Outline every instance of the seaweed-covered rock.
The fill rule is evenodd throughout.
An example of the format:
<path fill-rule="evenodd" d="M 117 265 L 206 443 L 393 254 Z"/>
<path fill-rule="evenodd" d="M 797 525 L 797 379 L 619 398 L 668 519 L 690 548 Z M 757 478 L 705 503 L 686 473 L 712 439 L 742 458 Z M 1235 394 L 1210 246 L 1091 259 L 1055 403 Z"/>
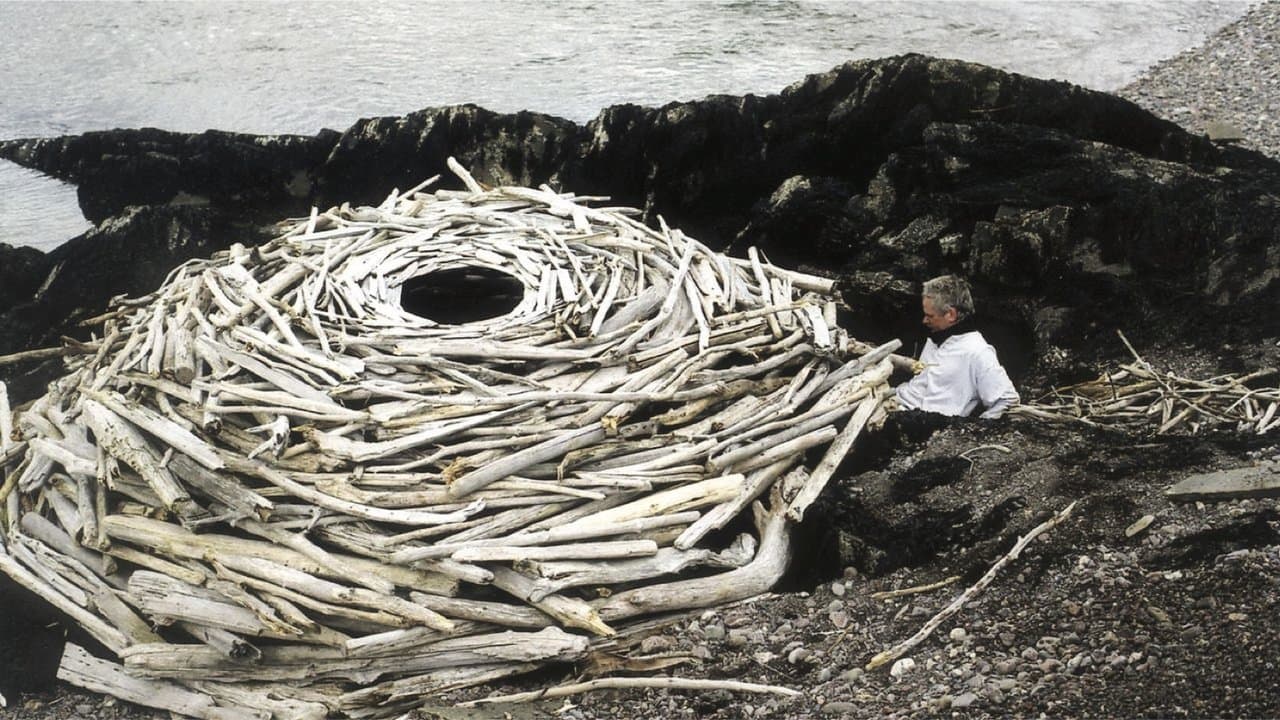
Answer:
<path fill-rule="evenodd" d="M 31 297 L 35 292 L 40 282 L 40 272 L 45 263 L 45 255 L 37 249 L 26 247 L 16 247 L 0 242 L 0 313 L 7 311 L 10 307 Z"/>

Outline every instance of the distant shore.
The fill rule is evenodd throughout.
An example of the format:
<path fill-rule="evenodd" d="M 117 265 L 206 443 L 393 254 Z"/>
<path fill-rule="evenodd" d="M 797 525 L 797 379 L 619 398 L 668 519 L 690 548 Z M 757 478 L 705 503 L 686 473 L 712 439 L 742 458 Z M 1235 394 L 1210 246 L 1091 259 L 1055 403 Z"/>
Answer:
<path fill-rule="evenodd" d="M 1201 44 L 1153 66 L 1136 81 L 1114 92 L 1193 132 L 1202 133 L 1216 123 L 1226 124 L 1227 128 L 1218 128 L 1219 132 L 1235 130 L 1243 136 L 1238 145 L 1259 151 L 1273 158 L 1280 158 L 1280 1 L 1269 0 L 1254 7 L 1242 18 L 1224 27 Z"/>

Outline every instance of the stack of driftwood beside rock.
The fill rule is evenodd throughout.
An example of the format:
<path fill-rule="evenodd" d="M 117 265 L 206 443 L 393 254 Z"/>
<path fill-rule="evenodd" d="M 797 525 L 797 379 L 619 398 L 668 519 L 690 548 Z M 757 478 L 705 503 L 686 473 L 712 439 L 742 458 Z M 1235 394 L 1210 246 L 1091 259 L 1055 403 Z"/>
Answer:
<path fill-rule="evenodd" d="M 437 693 L 592 655 L 665 614 L 727 603 L 768 591 L 790 562 L 789 526 L 802 517 L 863 429 L 884 415 L 893 343 L 869 351 L 837 328 L 830 281 L 775 268 L 758 256 L 726 258 L 671 228 L 650 229 L 625 209 L 597 208 L 545 188 L 483 188 L 455 165 L 468 190 L 396 192 L 378 207 L 336 208 L 295 222 L 274 241 L 182 265 L 150 296 L 119 301 L 101 321 L 101 337 L 68 356 L 68 373 L 15 417 L 0 407 L 3 527 L 0 569 L 68 614 L 108 652 L 103 658 L 69 645 L 59 675 L 71 683 L 198 718 L 390 717 Z M 404 283 L 449 270 L 501 272 L 524 288 L 514 309 L 495 317 L 448 325 L 406 312 L 401 302 Z"/>
<path fill-rule="evenodd" d="M 1012 413 L 1050 421 L 1074 422 L 1136 431 L 1152 429 L 1158 434 L 1181 432 L 1195 434 L 1205 430 L 1233 430 L 1237 432 L 1263 435 L 1280 429 L 1280 388 L 1274 381 L 1280 373 L 1276 368 L 1265 368 L 1244 374 L 1229 373 L 1204 379 L 1187 378 L 1168 371 L 1160 372 L 1138 354 L 1121 332 L 1120 339 L 1133 355 L 1134 360 L 1087 382 L 1055 389 L 1048 398 L 1014 407 Z"/>

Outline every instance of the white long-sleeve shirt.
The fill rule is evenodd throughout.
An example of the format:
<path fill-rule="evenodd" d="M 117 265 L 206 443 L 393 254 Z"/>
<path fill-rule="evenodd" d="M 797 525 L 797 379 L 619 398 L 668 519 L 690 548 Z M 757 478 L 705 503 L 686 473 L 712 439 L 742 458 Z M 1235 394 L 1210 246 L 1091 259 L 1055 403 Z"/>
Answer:
<path fill-rule="evenodd" d="M 980 332 L 971 331 L 950 336 L 939 345 L 928 339 L 919 359 L 925 368 L 915 377 L 897 387 L 895 393 L 903 408 L 921 410 L 955 416 L 969 416 L 980 402 L 986 409 L 980 417 L 996 418 L 1012 405 L 1020 401 L 1020 397 L 997 358 L 994 348 L 986 342 Z"/>

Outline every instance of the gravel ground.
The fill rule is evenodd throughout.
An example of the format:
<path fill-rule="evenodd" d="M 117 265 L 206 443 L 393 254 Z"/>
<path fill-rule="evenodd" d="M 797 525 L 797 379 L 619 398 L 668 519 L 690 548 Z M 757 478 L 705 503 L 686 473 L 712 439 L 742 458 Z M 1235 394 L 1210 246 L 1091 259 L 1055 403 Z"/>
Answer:
<path fill-rule="evenodd" d="M 1213 123 L 1225 123 L 1243 135 L 1238 142 L 1243 147 L 1259 151 L 1273 158 L 1280 158 L 1280 2 L 1270 0 L 1254 7 L 1241 19 L 1223 28 L 1203 44 L 1153 66 L 1140 79 L 1115 93 L 1191 131 L 1207 132 Z"/>

